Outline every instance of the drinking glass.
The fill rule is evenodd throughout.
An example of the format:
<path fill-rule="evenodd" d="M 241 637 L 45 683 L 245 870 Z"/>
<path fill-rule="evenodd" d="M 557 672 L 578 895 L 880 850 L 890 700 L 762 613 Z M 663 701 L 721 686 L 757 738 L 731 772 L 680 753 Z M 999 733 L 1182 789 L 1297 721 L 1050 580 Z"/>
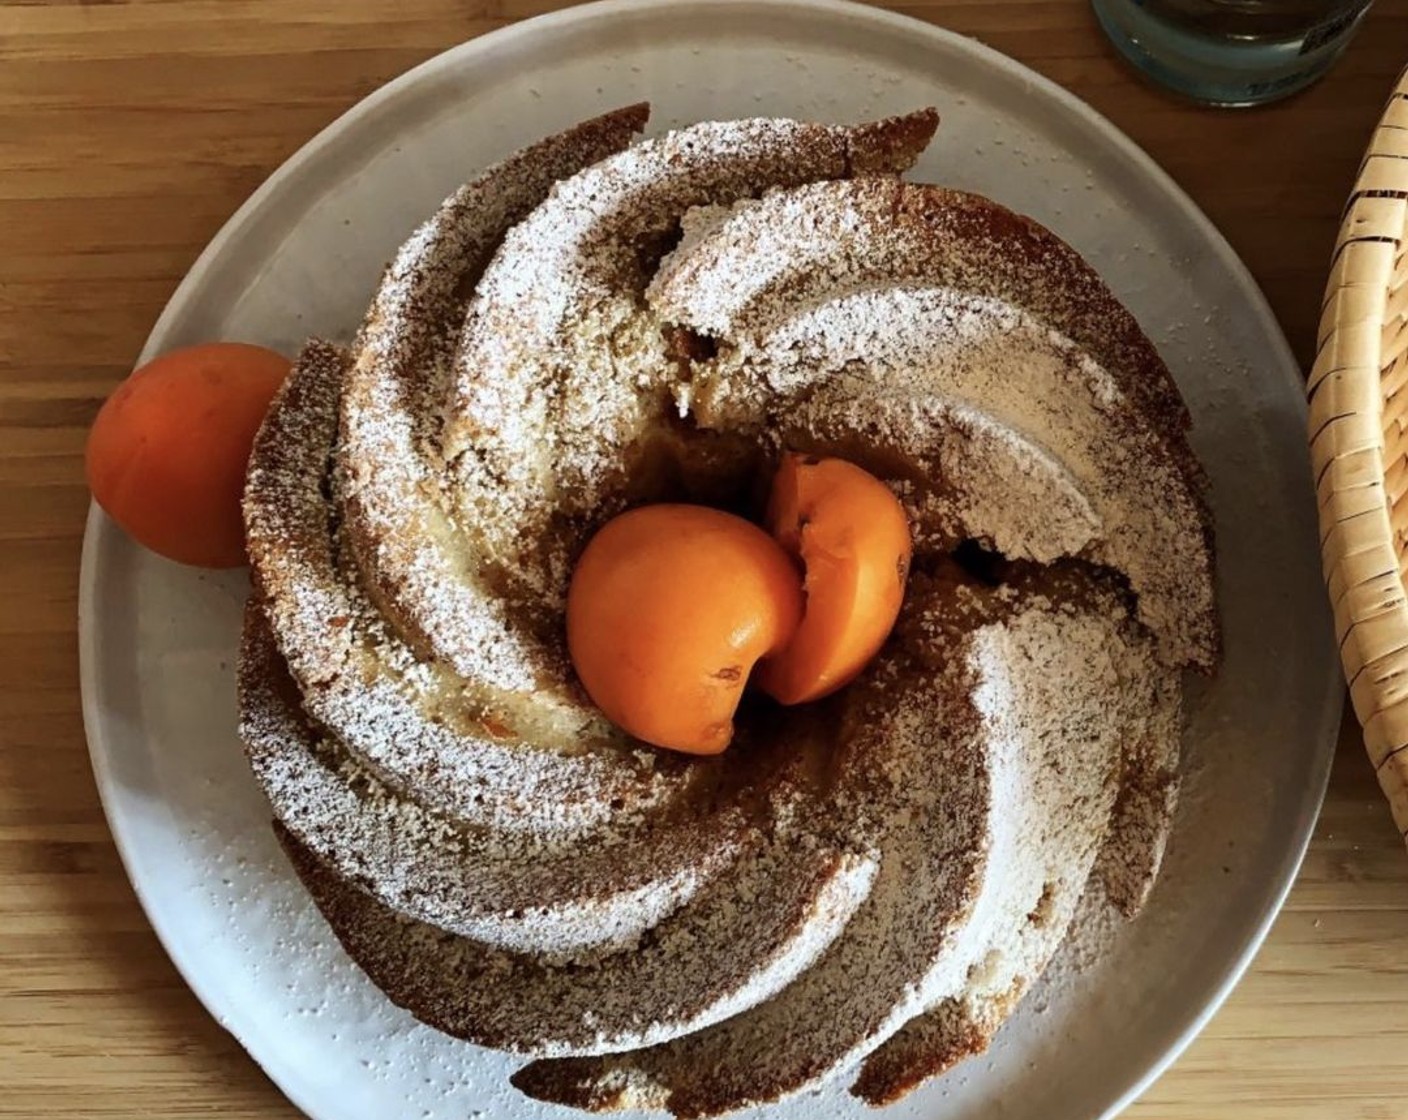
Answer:
<path fill-rule="evenodd" d="M 1091 0 L 1095 12 L 1107 35 L 1126 58 L 1159 83 L 1202 102 L 1224 105 L 1251 105 L 1284 97 L 1309 85 L 1325 72 L 1346 48 L 1371 0 Z"/>

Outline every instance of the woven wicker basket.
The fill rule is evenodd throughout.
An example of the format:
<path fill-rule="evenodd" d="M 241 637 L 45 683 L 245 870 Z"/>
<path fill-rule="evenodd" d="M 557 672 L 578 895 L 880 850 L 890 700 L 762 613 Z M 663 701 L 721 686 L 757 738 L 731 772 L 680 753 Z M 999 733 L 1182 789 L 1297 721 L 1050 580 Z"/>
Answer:
<path fill-rule="evenodd" d="M 1319 509 L 1324 573 L 1334 610 L 1336 631 L 1354 709 L 1364 729 L 1366 746 L 1401 833 L 1408 835 L 1408 572 L 1408 70 L 1404 71 L 1366 153 L 1338 235 L 1317 340 L 1317 357 L 1309 379 L 1309 430 Z"/>

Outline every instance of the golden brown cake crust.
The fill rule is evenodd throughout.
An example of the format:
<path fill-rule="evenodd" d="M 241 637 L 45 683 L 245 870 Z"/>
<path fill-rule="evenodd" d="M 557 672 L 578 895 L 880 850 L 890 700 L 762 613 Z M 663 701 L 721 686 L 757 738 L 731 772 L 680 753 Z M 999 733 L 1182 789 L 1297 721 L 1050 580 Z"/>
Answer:
<path fill-rule="evenodd" d="M 241 658 L 242 726 L 286 851 L 347 951 L 392 999 L 441 1031 L 537 1058 L 513 1080 L 530 1095 L 587 1108 L 643 1106 L 699 1117 L 773 1099 L 845 1070 L 864 1099 L 887 1100 L 985 1044 L 1062 941 L 1088 879 L 1132 913 L 1157 870 L 1176 792 L 1181 668 L 1217 662 L 1210 519 L 1178 392 L 1152 345 L 1091 268 L 1052 233 L 982 197 L 896 180 L 934 132 L 932 110 L 853 127 L 770 120 L 707 123 L 622 150 L 644 119 L 634 106 L 596 119 L 513 156 L 455 195 L 397 254 L 351 352 L 311 342 L 255 443 L 245 507 L 256 588 Z M 604 723 L 567 672 L 559 611 L 575 550 L 607 516 L 638 501 L 683 497 L 740 502 L 782 447 L 847 456 L 889 481 L 916 531 L 915 572 L 894 638 L 857 684 L 814 709 L 745 711 L 737 745 L 717 760 L 687 760 L 648 749 Z"/>
<path fill-rule="evenodd" d="M 425 500 L 423 480 L 404 470 L 395 433 L 380 422 L 390 408 L 421 414 L 443 382 L 473 289 L 506 231 L 542 202 L 556 182 L 626 147 L 645 126 L 650 107 L 643 103 L 608 112 L 515 153 L 452 195 L 389 266 L 355 343 L 342 398 L 342 438 L 333 452 L 342 475 L 346 543 L 376 609 L 419 656 L 434 657 L 438 650 L 414 595 L 418 565 L 425 562 L 420 542 L 454 535 L 439 506 Z"/>

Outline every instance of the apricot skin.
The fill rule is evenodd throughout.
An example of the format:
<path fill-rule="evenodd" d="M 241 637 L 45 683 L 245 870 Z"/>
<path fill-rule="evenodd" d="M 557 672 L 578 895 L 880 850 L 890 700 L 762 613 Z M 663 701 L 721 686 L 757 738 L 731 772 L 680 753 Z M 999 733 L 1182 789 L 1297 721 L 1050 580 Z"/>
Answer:
<path fill-rule="evenodd" d="M 94 498 L 109 516 L 145 547 L 180 563 L 211 568 L 236 567 L 246 562 L 240 500 L 253 440 L 272 399 L 291 367 L 283 356 L 261 347 L 237 343 L 212 343 L 169 352 L 135 371 L 104 403 L 91 429 L 86 447 L 85 474 Z"/>
<path fill-rule="evenodd" d="M 709 755 L 723 751 L 732 739 L 734 714 L 756 660 L 783 647 L 794 634 L 802 614 L 802 592 L 795 564 L 775 541 L 755 525 L 733 515 L 705 507 L 665 504 L 637 508 L 610 521 L 590 540 L 574 571 L 567 598 L 567 643 L 572 662 L 587 693 L 613 723 L 650 744 L 692 754 Z"/>
<path fill-rule="evenodd" d="M 757 665 L 755 684 L 782 704 L 800 704 L 826 696 L 850 682 L 879 651 L 893 627 L 902 604 L 912 550 L 911 532 L 903 506 L 883 482 L 849 461 L 787 453 L 773 482 L 766 518 L 766 528 L 804 566 L 806 603 L 803 619 L 790 644 Z"/>

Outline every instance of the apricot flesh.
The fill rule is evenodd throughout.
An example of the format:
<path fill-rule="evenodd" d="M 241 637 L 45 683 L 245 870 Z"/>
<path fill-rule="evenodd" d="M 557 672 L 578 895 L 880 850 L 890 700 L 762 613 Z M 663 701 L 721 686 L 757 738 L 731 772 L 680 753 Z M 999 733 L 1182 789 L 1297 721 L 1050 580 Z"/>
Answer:
<path fill-rule="evenodd" d="M 893 627 L 901 607 L 913 549 L 909 523 L 901 503 L 882 481 L 844 459 L 785 454 L 772 485 L 765 522 L 770 534 L 803 565 L 806 603 L 802 620 L 788 645 L 760 662 L 755 673 L 756 686 L 782 704 L 793 705 L 821 698 L 848 684 L 879 651 Z"/>
<path fill-rule="evenodd" d="M 802 587 L 795 564 L 779 544 L 750 521 L 703 506 L 664 504 L 638 508 L 612 519 L 591 539 L 577 564 L 568 590 L 566 620 L 568 650 L 579 678 L 590 697 L 615 725 L 650 744 L 688 753 L 711 756 L 725 749 L 733 736 L 733 717 L 755 662 L 788 644 L 802 619 Z"/>

